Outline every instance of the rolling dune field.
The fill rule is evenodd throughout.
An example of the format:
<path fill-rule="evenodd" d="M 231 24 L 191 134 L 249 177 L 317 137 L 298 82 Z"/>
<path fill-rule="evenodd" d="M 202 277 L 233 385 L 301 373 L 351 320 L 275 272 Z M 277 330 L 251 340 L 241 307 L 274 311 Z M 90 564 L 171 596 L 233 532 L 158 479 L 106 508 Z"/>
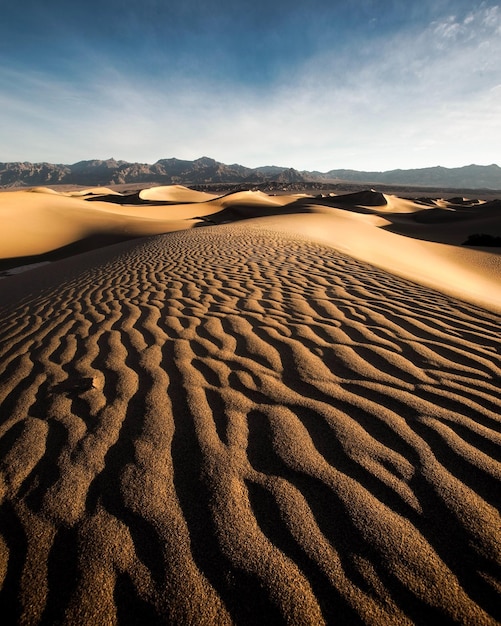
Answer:
<path fill-rule="evenodd" d="M 12 232 L 5 258 L 37 257 L 89 234 L 125 232 L 131 238 L 0 280 L 0 608 L 12 624 L 43 625 L 147 624 L 184 625 L 457 624 L 484 625 L 501 623 L 501 504 L 500 325 L 499 250 L 460 248 L 457 240 L 497 213 L 492 207 L 472 206 L 468 230 L 463 213 L 446 231 L 433 206 L 370 193 L 361 198 L 270 197 L 250 192 L 212 198 L 180 189 L 157 189 L 143 194 L 144 206 L 38 191 L 1 194 L 10 216 L 36 215 L 24 240 L 22 219 L 15 222 L 19 250 Z M 412 217 L 429 209 L 436 216 L 424 225 Z M 50 232 L 57 212 L 54 240 L 36 234 Z"/>

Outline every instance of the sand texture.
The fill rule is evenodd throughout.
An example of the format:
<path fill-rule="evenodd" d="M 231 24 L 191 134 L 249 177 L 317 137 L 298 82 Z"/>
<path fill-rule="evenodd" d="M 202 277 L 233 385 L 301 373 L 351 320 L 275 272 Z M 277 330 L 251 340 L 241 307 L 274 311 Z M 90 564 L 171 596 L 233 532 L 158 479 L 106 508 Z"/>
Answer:
<path fill-rule="evenodd" d="M 399 212 L 385 199 L 368 197 L 379 204 L 327 200 L 246 196 L 237 198 L 195 198 L 184 207 L 188 227 L 91 250 L 0 281 L 0 612 L 14 624 L 73 625 L 142 624 L 188 625 L 454 624 L 485 625 L 501 623 L 501 554 L 499 505 L 501 501 L 500 330 L 497 251 L 459 249 L 450 239 L 421 240 L 409 236 L 416 205 Z M 153 224 L 170 205 L 103 207 L 101 214 Z M 98 212 L 105 201 L 56 197 L 58 211 L 73 201 L 79 226 L 66 232 L 66 245 L 83 223 L 82 211 Z M 188 202 L 184 191 L 150 191 L 149 198 Z M 48 227 L 47 209 L 54 194 L 42 191 L 31 196 L 44 199 L 38 224 Z M 419 272 L 411 257 L 419 252 L 424 262 Z M 183 205 L 174 205 L 174 221 L 179 220 Z"/>

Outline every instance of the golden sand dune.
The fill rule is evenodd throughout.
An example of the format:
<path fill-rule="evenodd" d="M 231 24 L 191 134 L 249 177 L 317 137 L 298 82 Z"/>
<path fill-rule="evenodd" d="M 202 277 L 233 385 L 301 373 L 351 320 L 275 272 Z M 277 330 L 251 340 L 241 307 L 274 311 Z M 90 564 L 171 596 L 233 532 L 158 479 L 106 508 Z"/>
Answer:
<path fill-rule="evenodd" d="M 172 202 L 181 203 L 185 202 L 187 203 L 202 202 L 214 199 L 214 194 L 198 192 L 180 185 L 170 185 L 168 186 L 161 186 L 144 189 L 139 192 L 139 197 L 144 200 Z"/>
<path fill-rule="evenodd" d="M 5 192 L 0 195 L 0 218 L 2 225 L 0 232 L 0 259 L 42 255 L 96 235 L 130 237 L 157 234 L 190 228 L 198 222 L 189 222 L 195 218 L 220 214 L 220 219 L 229 221 L 273 213 L 282 206 L 297 200 L 297 196 L 274 198 L 259 192 L 242 192 L 220 197 L 191 190 L 177 185 L 170 188 L 162 187 L 141 191 L 140 195 L 144 200 L 155 201 L 154 205 L 129 206 L 103 201 L 88 202 L 79 193 L 60 194 L 50 188 L 37 188 L 27 191 Z M 94 195 L 92 190 L 85 190 L 85 195 Z M 168 204 L 158 206 L 160 198 Z"/>
<path fill-rule="evenodd" d="M 349 212 L 338 209 L 318 209 L 311 207 L 312 214 L 289 215 L 285 220 L 283 216 L 256 218 L 252 223 L 289 232 L 307 235 L 313 239 L 334 247 L 338 250 L 402 277 L 433 288 L 501 314 L 501 255 L 497 253 L 456 246 L 440 244 L 402 236 L 386 230 L 392 226 L 387 217 Z"/>
<path fill-rule="evenodd" d="M 406 278 L 412 265 L 402 242 L 414 242 L 429 261 L 427 244 L 380 229 L 387 217 L 306 204 L 297 215 L 291 197 L 283 206 L 291 212 L 137 239 L 68 258 L 0 281 L 0 607 L 18 624 L 238 624 L 498 624 L 501 620 L 500 477 L 500 319 L 495 306 L 482 308 Z M 392 274 L 380 266 L 386 262 L 381 248 L 374 250 L 371 264 L 339 249 L 343 241 L 362 258 L 364 246 L 355 243 L 360 232 L 367 248 L 371 231 L 378 246 L 394 244 Z M 436 268 L 447 268 L 446 245 L 437 245 Z M 495 267 L 474 272 L 493 281 Z M 450 282 L 463 277 L 454 260 Z M 71 199 L 97 212 L 101 204 Z M 481 251 L 463 250 L 472 258 Z"/>
<path fill-rule="evenodd" d="M 0 197 L 0 217 L 2 224 L 0 231 L 0 259 L 41 255 L 92 236 L 101 235 L 130 237 L 154 234 L 187 228 L 190 224 L 183 214 L 182 219 L 167 215 L 158 215 L 153 218 L 147 215 L 136 215 L 119 206 L 104 202 L 90 202 L 78 197 L 69 197 L 59 194 L 33 193 L 28 191 L 4 192 Z"/>
<path fill-rule="evenodd" d="M 78 190 L 73 190 L 62 194 L 70 197 L 91 196 L 114 195 L 119 196 L 123 195 L 118 192 L 109 188 L 105 187 L 93 187 L 88 189 Z"/>
<path fill-rule="evenodd" d="M 34 187 L 30 189 L 29 188 L 29 192 L 34 193 L 44 193 L 48 194 L 59 195 L 58 191 L 54 190 L 54 189 L 42 186 L 38 186 L 40 187 Z"/>

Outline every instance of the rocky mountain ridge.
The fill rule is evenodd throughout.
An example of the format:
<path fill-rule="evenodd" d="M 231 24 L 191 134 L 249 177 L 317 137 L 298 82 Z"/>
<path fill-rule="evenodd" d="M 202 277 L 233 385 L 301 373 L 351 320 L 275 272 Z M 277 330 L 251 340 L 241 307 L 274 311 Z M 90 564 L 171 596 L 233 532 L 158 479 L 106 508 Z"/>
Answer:
<path fill-rule="evenodd" d="M 114 159 L 81 161 L 70 165 L 62 164 L 20 162 L 0 163 L 0 187 L 20 187 L 63 184 L 68 185 L 111 185 L 136 183 L 199 185 L 220 183 L 253 184 L 272 182 L 283 184 L 300 183 L 337 183 L 345 181 L 394 185 L 410 185 L 428 187 L 467 188 L 476 189 L 501 189 L 501 168 L 494 164 L 486 166 L 470 165 L 458 168 L 435 167 L 404 170 L 400 169 L 382 172 L 372 172 L 342 169 L 334 169 L 324 173 L 315 171 L 299 171 L 292 168 L 273 166 L 250 168 L 237 164 L 227 165 L 206 156 L 192 161 L 173 158 L 160 159 L 155 164 L 135 163 Z"/>

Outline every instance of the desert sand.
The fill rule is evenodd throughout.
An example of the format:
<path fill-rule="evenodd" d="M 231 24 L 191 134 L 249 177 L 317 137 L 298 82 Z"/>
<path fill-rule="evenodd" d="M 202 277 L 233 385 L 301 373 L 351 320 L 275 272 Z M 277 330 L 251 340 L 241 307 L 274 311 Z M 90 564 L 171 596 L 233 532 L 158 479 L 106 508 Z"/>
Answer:
<path fill-rule="evenodd" d="M 0 613 L 13 624 L 74 625 L 119 624 L 289 624 L 497 624 L 501 622 L 500 462 L 501 456 L 500 377 L 501 249 L 460 246 L 469 235 L 481 232 L 501 235 L 500 202 L 415 201 L 370 191 L 340 196 L 270 195 L 247 191 L 218 196 L 174 186 L 153 188 L 127 196 L 100 188 L 64 193 L 42 188 L 0 194 L 0 255 L 6 266 L 47 263 L 25 272 L 5 271 L 0 284 Z M 74 254 L 85 240 L 92 249 Z"/>

